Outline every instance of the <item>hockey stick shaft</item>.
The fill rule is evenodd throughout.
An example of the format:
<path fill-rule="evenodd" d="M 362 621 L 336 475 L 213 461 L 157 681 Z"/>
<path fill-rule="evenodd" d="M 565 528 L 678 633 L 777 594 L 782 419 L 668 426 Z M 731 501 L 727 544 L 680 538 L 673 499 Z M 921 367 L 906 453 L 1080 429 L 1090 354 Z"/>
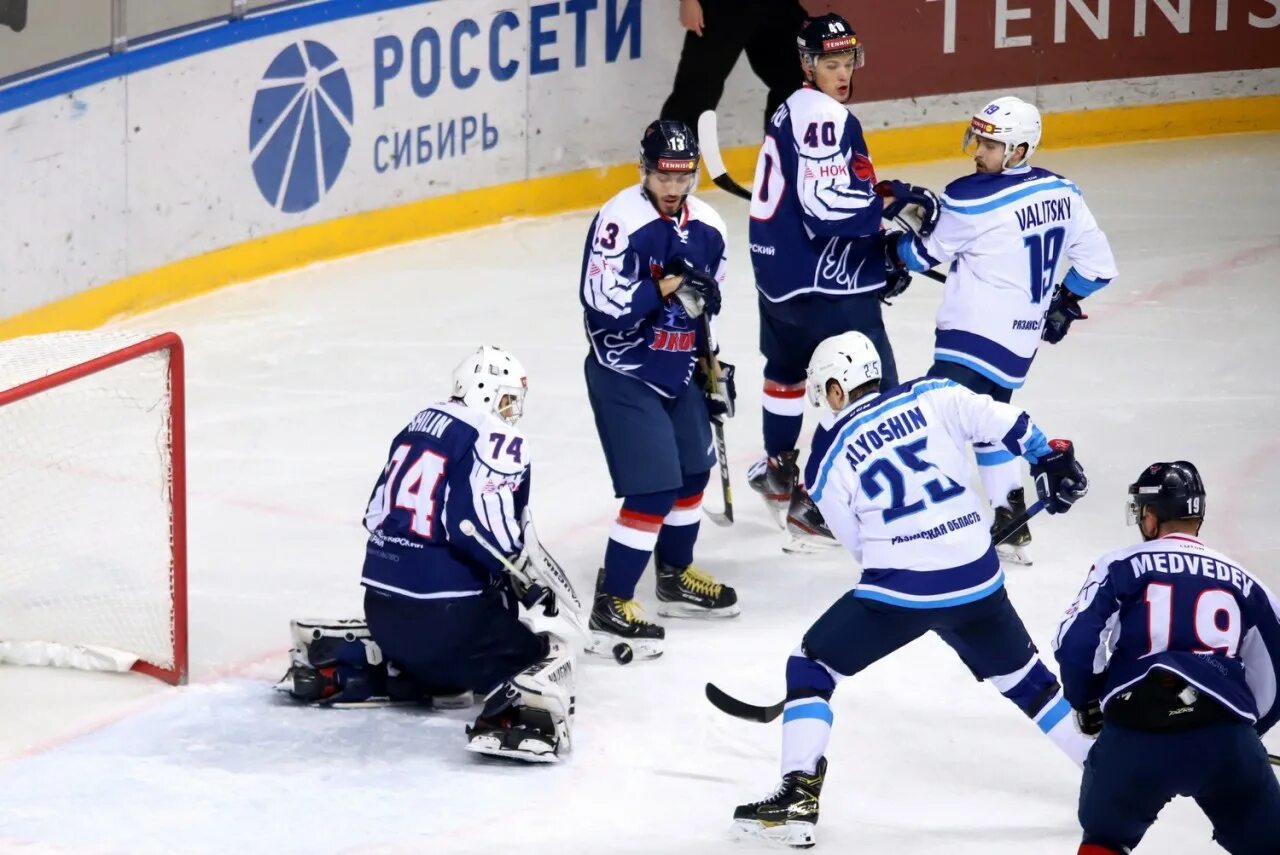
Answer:
<path fill-rule="evenodd" d="M 487 552 L 502 564 L 510 575 L 517 578 L 521 575 L 509 558 L 485 538 L 470 519 L 461 521 L 459 527 L 463 534 L 473 539 Z M 548 593 L 558 601 L 558 613 L 564 616 L 567 622 L 590 644 L 591 640 L 590 633 L 571 603 L 566 602 L 563 598 L 556 597 L 554 589 L 548 588 Z"/>
<path fill-rule="evenodd" d="M 1276 766 L 1280 766 L 1280 755 L 1268 754 L 1268 759 L 1271 764 Z"/>
<path fill-rule="evenodd" d="M 713 183 L 726 192 L 747 200 L 752 199 L 752 192 L 739 184 L 729 176 L 721 154 L 718 136 L 717 118 L 714 111 L 708 110 L 700 115 L 697 124 L 697 128 L 702 155 Z"/>
<path fill-rule="evenodd" d="M 720 514 L 704 509 L 710 519 L 719 526 L 731 526 L 734 521 L 733 501 L 724 430 L 723 419 L 711 418 L 711 424 L 714 436 L 723 497 L 724 511 Z M 707 347 L 708 377 L 708 389 L 712 395 L 720 395 L 720 365 L 711 345 L 711 332 L 709 318 L 704 314 L 702 318 L 703 324 L 703 332 Z"/>
<path fill-rule="evenodd" d="M 997 546 L 1010 538 L 1033 517 L 1042 511 L 1045 506 L 1044 500 L 1039 500 L 1015 517 L 1002 529 L 992 536 L 992 545 Z"/>
<path fill-rule="evenodd" d="M 746 703 L 727 694 L 709 681 L 705 688 L 706 697 L 710 703 L 722 712 L 735 717 L 760 723 L 768 723 L 779 717 L 783 711 L 785 700 L 768 706 L 760 706 Z"/>

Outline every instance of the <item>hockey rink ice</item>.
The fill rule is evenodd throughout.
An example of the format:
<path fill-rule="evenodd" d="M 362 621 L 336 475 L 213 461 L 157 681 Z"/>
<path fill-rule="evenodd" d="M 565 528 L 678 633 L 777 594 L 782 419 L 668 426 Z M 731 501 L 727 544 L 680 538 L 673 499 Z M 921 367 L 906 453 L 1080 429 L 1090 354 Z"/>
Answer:
<path fill-rule="evenodd" d="M 703 524 L 698 563 L 739 590 L 743 615 L 729 622 L 669 621 L 666 655 L 624 667 L 598 658 L 579 660 L 574 753 L 554 767 L 516 765 L 465 753 L 463 727 L 476 711 L 313 710 L 278 699 L 270 686 L 286 670 L 289 618 L 359 615 L 363 508 L 393 436 L 419 408 L 447 396 L 450 369 L 481 342 L 508 347 L 527 365 L 530 386 L 523 423 L 534 459 L 533 505 L 545 543 L 589 595 L 616 509 L 581 378 L 586 347 L 576 289 L 590 210 L 433 239 L 275 276 L 128 320 L 121 327 L 176 331 L 187 341 L 192 685 L 178 691 L 146 677 L 0 668 L 0 852 L 115 853 L 698 853 L 765 850 L 765 843 L 733 843 L 727 832 L 734 805 L 766 796 L 777 783 L 780 726 L 746 723 L 718 713 L 702 696 L 706 680 L 759 704 L 782 697 L 784 661 L 812 620 L 857 580 L 857 567 L 842 551 L 811 558 L 782 555 L 782 537 L 745 481 L 746 466 L 760 454 L 756 300 L 747 252 L 745 203 L 717 192 L 705 194 L 730 226 L 731 266 L 720 327 L 723 357 L 738 366 L 739 414 L 726 429 L 739 519 L 730 530 Z M 1009 593 L 1043 652 L 1095 557 L 1139 538 L 1122 520 L 1126 486 L 1149 461 L 1187 457 L 1201 467 L 1209 492 L 1204 538 L 1280 589 L 1280 433 L 1280 206 L 1280 134 L 1040 152 L 1034 161 L 1077 181 L 1115 248 L 1121 278 L 1085 304 L 1088 315 L 1059 347 L 1045 346 L 1017 402 L 1051 435 L 1074 439 L 1092 489 L 1069 516 L 1034 520 L 1033 568 L 1006 568 Z M 974 679 L 942 643 L 929 636 L 840 686 L 816 851 L 897 855 L 1074 853 L 1079 773 L 1014 706 Z M 885 316 L 904 379 L 928 369 L 940 286 L 920 276 Z M 1138 852 L 1175 855 L 1219 852 L 1194 804 L 1181 800 L 1166 809 Z M 972 168 L 960 155 L 948 161 L 879 172 L 939 188 Z M 652 569 L 638 590 L 653 616 Z M 706 503 L 720 507 L 714 476 Z M 112 525 L 109 507 L 93 526 Z"/>

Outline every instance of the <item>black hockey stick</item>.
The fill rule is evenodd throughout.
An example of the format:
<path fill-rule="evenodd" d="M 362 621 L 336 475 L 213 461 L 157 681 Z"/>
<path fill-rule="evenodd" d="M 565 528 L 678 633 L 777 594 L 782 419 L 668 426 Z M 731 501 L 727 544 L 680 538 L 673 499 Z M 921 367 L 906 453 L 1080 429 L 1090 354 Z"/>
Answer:
<path fill-rule="evenodd" d="M 1280 766 L 1280 756 L 1271 754 L 1268 754 L 1268 759 L 1271 764 L 1276 766 Z M 711 688 L 709 684 L 708 689 Z"/>
<path fill-rule="evenodd" d="M 713 684 L 708 682 L 705 688 L 706 697 L 711 704 L 721 711 L 729 715 L 746 720 L 764 723 L 772 722 L 782 714 L 785 701 L 781 701 L 769 706 L 759 706 L 746 703 L 727 694 Z"/>
<path fill-rule="evenodd" d="M 698 117 L 697 128 L 702 155 L 713 183 L 724 191 L 749 201 L 753 194 L 727 174 L 727 169 L 722 158 L 718 139 L 717 118 L 714 111 L 706 110 Z"/>
<path fill-rule="evenodd" d="M 714 435 L 722 492 L 724 508 L 723 513 L 717 513 L 703 506 L 704 511 L 715 524 L 724 527 L 730 526 L 734 523 L 733 503 L 728 460 L 722 418 L 711 418 L 711 424 Z M 703 333 L 707 346 L 707 355 L 708 391 L 713 395 L 720 394 L 719 372 L 721 368 L 711 347 L 711 334 L 709 318 L 704 313 L 702 317 L 703 325 Z"/>
<path fill-rule="evenodd" d="M 1012 519 L 1006 526 L 992 536 L 992 547 L 997 546 L 1009 539 L 1024 525 L 1033 517 L 1043 510 L 1045 505 L 1044 500 L 1039 500 Z"/>

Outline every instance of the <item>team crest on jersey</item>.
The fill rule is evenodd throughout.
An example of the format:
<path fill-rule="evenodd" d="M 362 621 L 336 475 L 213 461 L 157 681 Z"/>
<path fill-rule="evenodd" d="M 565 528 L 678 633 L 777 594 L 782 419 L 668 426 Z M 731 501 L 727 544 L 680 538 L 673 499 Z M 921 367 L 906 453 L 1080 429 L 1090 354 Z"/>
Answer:
<path fill-rule="evenodd" d="M 876 175 L 872 161 L 868 156 L 858 153 L 853 156 L 852 166 L 854 173 L 860 180 L 869 182 L 873 184 L 877 183 Z"/>

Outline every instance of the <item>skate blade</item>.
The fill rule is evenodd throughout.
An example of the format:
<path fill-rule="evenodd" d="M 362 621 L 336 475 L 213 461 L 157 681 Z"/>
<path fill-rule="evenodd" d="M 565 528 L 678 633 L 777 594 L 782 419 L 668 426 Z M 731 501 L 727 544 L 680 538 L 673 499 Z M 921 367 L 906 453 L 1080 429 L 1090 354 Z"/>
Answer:
<path fill-rule="evenodd" d="M 804 555 L 822 554 L 840 546 L 838 540 L 819 536 L 817 537 L 805 534 L 798 534 L 794 532 L 789 532 L 789 539 L 782 545 L 782 551 L 787 554 Z"/>
<path fill-rule="evenodd" d="M 664 640 L 656 639 L 627 639 L 623 637 L 598 631 L 592 631 L 592 637 L 591 644 L 585 647 L 584 651 L 590 654 L 614 660 L 613 648 L 620 644 L 626 644 L 631 647 L 634 658 L 649 659 L 656 658 L 662 655 L 664 648 Z"/>
<path fill-rule="evenodd" d="M 552 747 L 541 741 L 532 739 L 522 740 L 518 749 L 505 748 L 500 738 L 490 735 L 473 737 L 466 745 L 466 749 L 470 752 L 525 762 L 540 763 L 555 763 L 560 759 Z"/>
<path fill-rule="evenodd" d="M 753 820 L 735 820 L 731 829 L 732 836 L 740 839 L 763 840 L 770 843 L 791 848 L 811 848 L 816 844 L 815 824 L 804 822 L 789 822 L 778 825 L 769 825 Z"/>
<path fill-rule="evenodd" d="M 1016 565 L 1025 566 L 1030 566 L 1034 563 L 1031 558 L 1023 548 L 1005 543 L 997 545 L 996 549 L 997 555 L 1001 561 Z"/>
<path fill-rule="evenodd" d="M 657 613 L 662 616 L 676 618 L 712 620 L 728 619 L 740 615 L 740 606 L 736 604 L 718 609 L 706 608 L 679 601 L 671 601 L 667 602 L 660 602 L 657 608 Z"/>

